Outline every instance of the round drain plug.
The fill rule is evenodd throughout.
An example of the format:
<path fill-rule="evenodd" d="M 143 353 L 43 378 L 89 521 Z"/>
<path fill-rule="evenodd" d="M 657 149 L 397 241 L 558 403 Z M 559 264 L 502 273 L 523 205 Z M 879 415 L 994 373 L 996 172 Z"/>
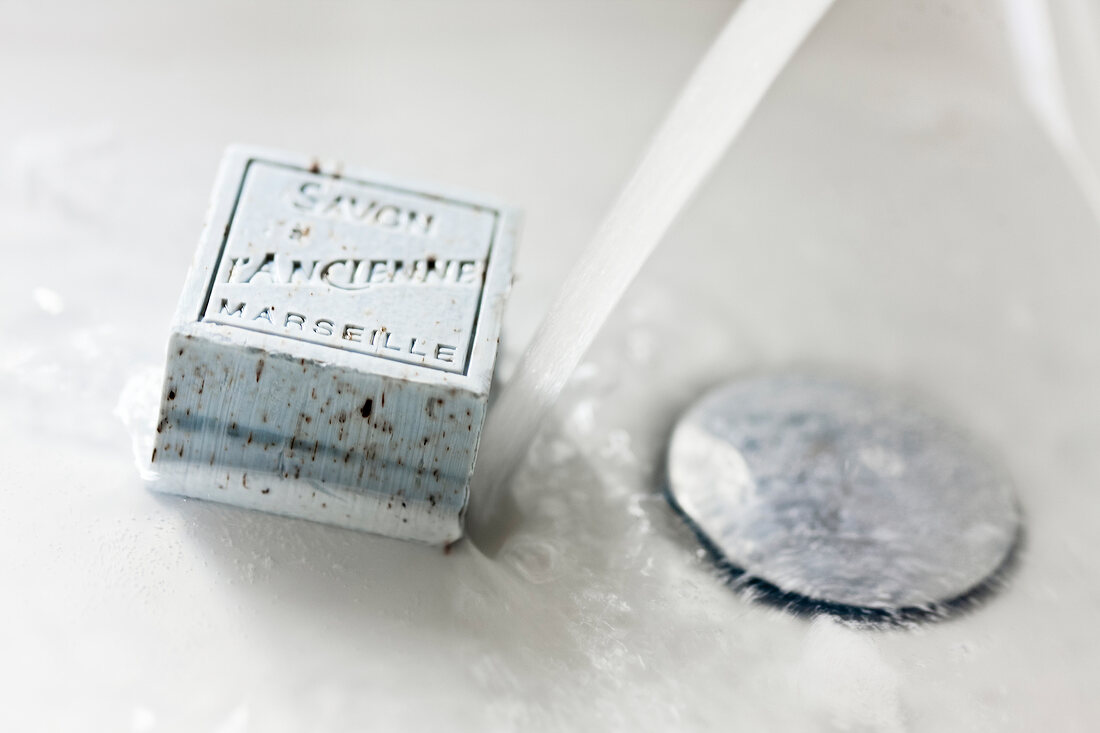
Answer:
<path fill-rule="evenodd" d="M 1009 565 L 1021 535 L 1021 516 L 1010 482 L 958 430 L 935 419 L 906 399 L 827 378 L 786 375 L 740 380 L 712 390 L 688 410 L 673 430 L 667 458 L 669 497 L 735 584 L 790 609 L 869 619 L 908 619 L 942 614 L 971 604 L 985 595 Z"/>

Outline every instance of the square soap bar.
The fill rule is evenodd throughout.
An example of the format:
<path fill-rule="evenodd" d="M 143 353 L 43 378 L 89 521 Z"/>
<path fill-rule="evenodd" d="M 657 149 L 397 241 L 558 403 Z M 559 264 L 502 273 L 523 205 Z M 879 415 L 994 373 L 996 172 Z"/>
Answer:
<path fill-rule="evenodd" d="M 403 182 L 362 170 L 323 167 L 309 157 L 235 146 L 223 158 L 207 223 L 172 326 L 150 482 L 154 489 L 430 543 L 452 542 L 461 536 L 469 486 L 486 409 L 519 220 L 518 211 L 483 196 Z"/>

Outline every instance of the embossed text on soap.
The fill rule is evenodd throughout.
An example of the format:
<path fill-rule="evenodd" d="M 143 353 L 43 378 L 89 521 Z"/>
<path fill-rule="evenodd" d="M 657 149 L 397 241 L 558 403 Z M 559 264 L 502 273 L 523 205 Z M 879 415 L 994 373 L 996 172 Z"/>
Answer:
<path fill-rule="evenodd" d="M 375 183 L 345 179 L 263 161 L 252 161 L 246 170 L 200 320 L 242 328 L 457 373 L 464 373 L 472 343 L 498 213 L 483 207 Z"/>

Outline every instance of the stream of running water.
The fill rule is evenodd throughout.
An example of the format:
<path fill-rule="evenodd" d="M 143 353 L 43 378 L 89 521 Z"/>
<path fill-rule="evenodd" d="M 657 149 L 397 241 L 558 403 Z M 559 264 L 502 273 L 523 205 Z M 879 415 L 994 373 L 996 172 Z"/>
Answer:
<path fill-rule="evenodd" d="M 773 82 L 829 7 L 833 0 L 747 0 L 740 5 L 701 60 L 583 254 L 568 276 L 522 357 L 515 374 L 488 417 L 473 486 L 468 524 L 471 535 L 480 546 L 494 546 L 493 537 L 507 531 L 507 482 L 567 380 L 618 301 L 674 220 L 743 128 Z"/>

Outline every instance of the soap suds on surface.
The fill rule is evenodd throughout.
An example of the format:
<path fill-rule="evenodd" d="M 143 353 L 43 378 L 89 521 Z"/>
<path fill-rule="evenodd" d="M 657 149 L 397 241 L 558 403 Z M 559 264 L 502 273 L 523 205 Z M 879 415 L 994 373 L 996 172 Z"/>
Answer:
<path fill-rule="evenodd" d="M 150 461 L 156 438 L 156 426 L 163 381 L 163 366 L 148 366 L 131 373 L 127 379 L 114 409 L 114 414 L 122 423 L 131 438 L 134 461 L 138 473 L 144 481 L 154 481 L 159 478 Z"/>
<path fill-rule="evenodd" d="M 899 675 L 883 658 L 878 648 L 877 636 L 826 617 L 820 617 L 811 623 L 802 654 L 792 671 L 797 691 L 808 707 L 818 710 L 833 731 L 880 731 L 884 733 L 900 733 L 906 730 L 902 704 L 902 681 Z"/>
<path fill-rule="evenodd" d="M 52 289 L 44 287 L 37 287 L 32 290 L 32 295 L 37 305 L 45 312 L 51 315 L 59 315 L 65 310 L 65 305 L 63 297 Z"/>

